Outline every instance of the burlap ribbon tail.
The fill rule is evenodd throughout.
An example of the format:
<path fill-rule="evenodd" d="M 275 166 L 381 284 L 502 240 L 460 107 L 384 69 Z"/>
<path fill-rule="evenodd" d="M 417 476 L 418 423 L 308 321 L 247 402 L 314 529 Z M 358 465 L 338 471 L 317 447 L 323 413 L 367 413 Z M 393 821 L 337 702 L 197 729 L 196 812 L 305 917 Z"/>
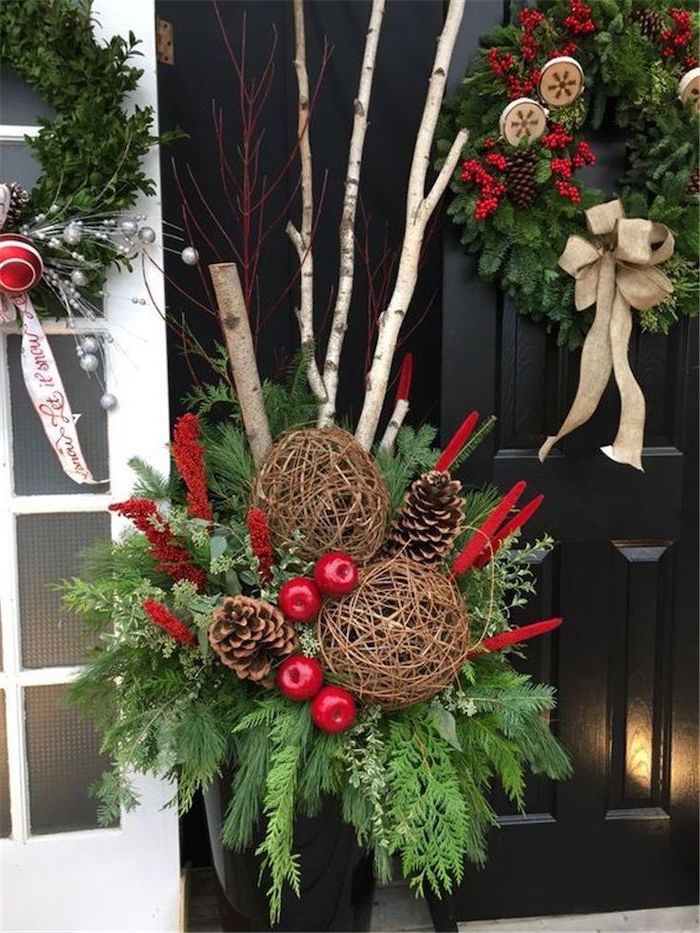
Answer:
<path fill-rule="evenodd" d="M 665 225 L 642 219 L 627 219 L 619 199 L 585 210 L 587 226 L 592 236 L 591 241 L 577 235 L 570 236 L 558 264 L 575 279 L 575 305 L 578 311 L 596 304 L 595 318 L 582 347 L 578 389 L 570 410 L 557 434 L 546 439 L 539 452 L 540 461 L 544 460 L 555 443 L 587 421 L 595 412 L 612 373 L 618 388 L 621 404 L 619 427 L 612 445 L 600 449 L 613 460 L 642 469 L 641 461 L 645 415 L 645 399 L 629 365 L 628 349 L 632 326 L 631 308 L 645 310 L 657 304 L 674 291 L 670 279 L 657 267 L 674 253 L 674 237 Z"/>

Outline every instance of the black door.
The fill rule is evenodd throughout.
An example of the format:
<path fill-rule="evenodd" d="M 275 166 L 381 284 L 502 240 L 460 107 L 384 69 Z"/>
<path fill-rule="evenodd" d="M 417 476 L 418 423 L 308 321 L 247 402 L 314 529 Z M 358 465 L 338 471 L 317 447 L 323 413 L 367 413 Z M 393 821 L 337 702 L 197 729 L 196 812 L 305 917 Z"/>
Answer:
<path fill-rule="evenodd" d="M 464 478 L 477 484 L 491 479 L 504 490 L 521 477 L 547 500 L 528 530 L 533 535 L 547 529 L 559 543 L 539 566 L 540 590 L 521 622 L 562 614 L 567 622 L 554 637 L 530 648 L 530 670 L 559 687 L 559 706 L 553 726 L 573 756 L 575 777 L 559 786 L 540 780 L 531 782 L 527 816 L 521 817 L 501 805 L 502 828 L 491 836 L 489 865 L 482 872 L 470 871 L 457 897 L 459 919 L 484 918 L 652 907 L 697 902 L 697 328 L 683 321 L 668 338 L 636 334 L 630 355 L 648 403 L 644 474 L 611 462 L 598 449 L 614 435 L 618 410 L 614 392 L 609 392 L 591 422 L 558 447 L 543 466 L 536 455 L 544 436 L 555 433 L 574 395 L 579 356 L 558 348 L 541 327 L 519 318 L 513 304 L 481 281 L 450 230 L 444 240 L 442 396 L 442 424 L 445 435 L 462 419 L 465 405 L 498 414 L 498 429 L 469 462 Z M 455 90 L 482 34 L 505 20 L 507 3 L 479 2 L 468 5 L 450 81 Z M 614 164 L 622 141 L 604 133 L 594 148 L 608 151 L 600 163 Z M 613 176 L 595 178 L 597 186 L 612 190 Z"/>

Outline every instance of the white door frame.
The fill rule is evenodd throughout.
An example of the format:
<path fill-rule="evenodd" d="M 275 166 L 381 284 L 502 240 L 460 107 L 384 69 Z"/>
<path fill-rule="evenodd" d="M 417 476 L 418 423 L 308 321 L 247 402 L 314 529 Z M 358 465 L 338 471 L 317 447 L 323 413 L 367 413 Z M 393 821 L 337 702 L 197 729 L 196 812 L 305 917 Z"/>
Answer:
<path fill-rule="evenodd" d="M 105 387 L 118 397 L 118 408 L 108 415 L 110 495 L 88 494 L 14 496 L 12 489 L 12 440 L 5 336 L 16 331 L 8 324 L 0 335 L 0 539 L 3 553 L 0 559 L 0 586 L 4 663 L 0 680 L 6 699 L 12 828 L 12 838 L 0 840 L 1 879 L 0 928 L 4 931 L 173 931 L 179 928 L 179 855 L 177 815 L 173 808 L 163 809 L 174 789 L 155 779 L 139 777 L 134 781 L 142 805 L 121 817 L 120 827 L 31 836 L 23 700 L 24 687 L 71 682 L 79 667 L 52 667 L 22 670 L 19 621 L 15 516 L 28 513 L 103 512 L 110 502 L 128 498 L 134 478 L 126 461 L 136 453 L 166 471 L 168 467 L 167 445 L 169 429 L 165 324 L 151 305 L 140 273 L 111 275 L 105 288 L 105 325 L 114 340 L 106 345 Z M 96 0 L 95 12 L 104 36 L 133 31 L 142 41 L 137 65 L 145 70 L 133 102 L 157 108 L 154 0 Z M 137 206 L 156 230 L 161 229 L 159 152 L 154 149 L 146 159 L 145 173 L 156 181 L 157 196 Z M 162 276 L 149 273 L 149 288 L 161 311 L 165 307 Z M 19 141 L 33 127 L 0 127 L 0 138 Z M 73 333 L 58 321 L 46 326 L 48 334 Z M 95 333 L 95 324 L 83 320 L 77 327 Z M 153 256 L 162 267 L 162 252 L 155 247 Z M 115 516 L 111 523 L 115 533 L 123 521 Z M 45 456 L 53 456 L 47 442 Z"/>

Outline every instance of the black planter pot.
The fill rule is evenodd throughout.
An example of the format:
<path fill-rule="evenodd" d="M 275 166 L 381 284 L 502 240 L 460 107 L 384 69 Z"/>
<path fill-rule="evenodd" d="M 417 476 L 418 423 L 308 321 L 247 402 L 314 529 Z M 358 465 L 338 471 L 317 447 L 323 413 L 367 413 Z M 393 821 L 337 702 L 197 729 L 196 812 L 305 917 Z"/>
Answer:
<path fill-rule="evenodd" d="M 280 922 L 270 927 L 266 892 L 269 887 L 269 878 L 260 875 L 260 860 L 254 853 L 264 834 L 260 826 L 250 848 L 238 854 L 222 846 L 220 838 L 221 825 L 230 797 L 230 780 L 224 777 L 214 783 L 205 795 L 205 804 L 213 861 L 219 885 L 219 898 L 222 926 L 225 931 L 369 931 L 374 883 L 370 861 L 359 847 L 353 829 L 343 822 L 339 806 L 335 798 L 327 798 L 316 817 L 296 819 L 294 831 L 294 851 L 300 855 L 301 879 L 301 898 L 289 890 L 284 892 Z"/>

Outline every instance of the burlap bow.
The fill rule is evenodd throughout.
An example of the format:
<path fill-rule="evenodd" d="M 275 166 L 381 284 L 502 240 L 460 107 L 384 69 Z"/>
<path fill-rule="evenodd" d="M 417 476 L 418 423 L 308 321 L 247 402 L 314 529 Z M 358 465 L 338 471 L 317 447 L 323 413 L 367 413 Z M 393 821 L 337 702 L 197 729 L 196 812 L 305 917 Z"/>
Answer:
<path fill-rule="evenodd" d="M 542 462 L 556 442 L 586 422 L 595 411 L 613 371 L 621 399 L 619 429 L 612 445 L 600 449 L 613 460 L 642 469 L 641 459 L 645 414 L 644 396 L 631 370 L 628 359 L 628 347 L 632 324 L 631 307 L 641 310 L 651 308 L 673 292 L 673 286 L 667 276 L 656 267 L 674 253 L 674 237 L 665 225 L 642 219 L 626 219 L 620 200 L 614 200 L 589 209 L 585 213 L 588 228 L 593 237 L 590 241 L 576 235 L 570 236 L 558 264 L 575 279 L 575 304 L 578 311 L 596 303 L 595 317 L 582 348 L 579 383 L 575 400 L 557 435 L 548 437 L 538 453 Z"/>

